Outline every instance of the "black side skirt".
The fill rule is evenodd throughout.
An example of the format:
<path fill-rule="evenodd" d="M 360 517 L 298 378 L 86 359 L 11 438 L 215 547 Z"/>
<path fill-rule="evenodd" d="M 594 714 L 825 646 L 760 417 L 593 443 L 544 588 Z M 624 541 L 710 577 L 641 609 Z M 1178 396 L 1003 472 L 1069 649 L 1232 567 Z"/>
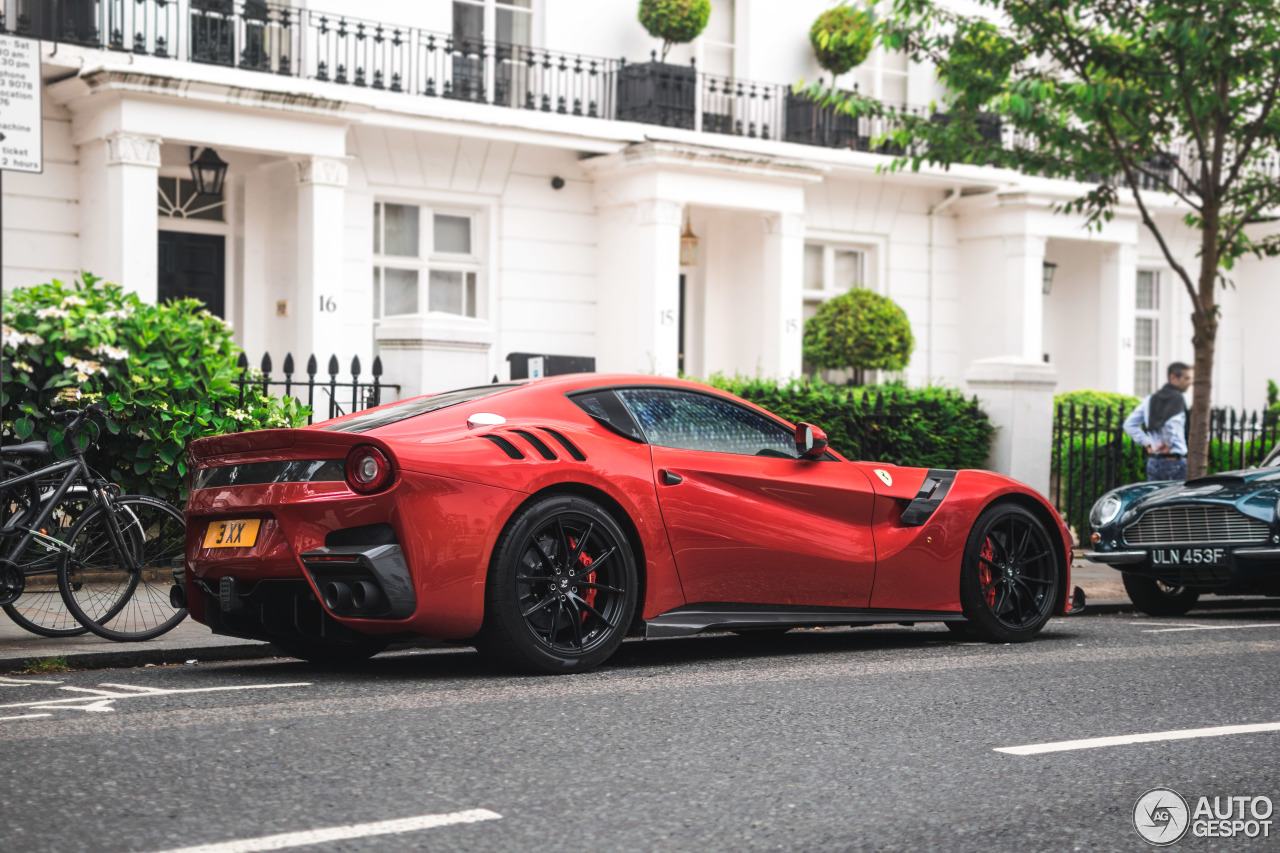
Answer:
<path fill-rule="evenodd" d="M 652 638 L 687 636 L 705 631 L 894 623 L 964 621 L 964 615 L 957 611 L 910 611 L 906 610 L 772 607 L 767 606 L 700 604 L 685 606 L 659 615 L 645 622 L 645 637 Z"/>

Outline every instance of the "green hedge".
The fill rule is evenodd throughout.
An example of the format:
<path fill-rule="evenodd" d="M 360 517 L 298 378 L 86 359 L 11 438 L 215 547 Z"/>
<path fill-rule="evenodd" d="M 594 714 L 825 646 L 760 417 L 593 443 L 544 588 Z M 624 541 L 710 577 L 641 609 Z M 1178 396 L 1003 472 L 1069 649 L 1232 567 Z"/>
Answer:
<path fill-rule="evenodd" d="M 821 427 L 827 434 L 832 448 L 848 458 L 890 462 L 922 467 L 953 468 L 982 468 L 986 463 L 994 428 L 975 400 L 966 399 L 956 391 L 940 387 L 910 388 L 900 384 L 852 388 L 819 382 L 793 381 L 780 385 L 775 381 L 716 375 L 705 381 L 709 384 L 738 395 L 794 423 L 805 421 Z"/>
<path fill-rule="evenodd" d="M 247 389 L 243 399 L 234 381 L 240 377 L 231 328 L 193 299 L 152 306 L 115 284 L 84 274 L 79 281 L 51 283 L 16 289 L 6 295 L 4 307 L 2 392 L 3 434 L 21 439 L 47 437 L 60 458 L 71 449 L 60 427 L 49 417 L 50 411 L 80 407 L 101 399 L 111 418 L 86 456 L 90 465 L 131 493 L 151 494 L 173 502 L 181 501 L 186 471 L 184 451 L 188 442 L 199 437 L 262 428 L 306 425 L 307 411 L 291 398 L 284 400 Z"/>

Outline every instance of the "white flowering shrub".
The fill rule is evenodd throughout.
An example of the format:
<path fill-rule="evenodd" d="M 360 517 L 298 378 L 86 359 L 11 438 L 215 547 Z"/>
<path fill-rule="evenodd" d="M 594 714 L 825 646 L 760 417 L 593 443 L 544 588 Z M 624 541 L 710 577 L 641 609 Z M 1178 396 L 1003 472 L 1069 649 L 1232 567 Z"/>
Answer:
<path fill-rule="evenodd" d="M 51 411 L 82 406 L 96 400 L 103 401 L 112 418 L 87 456 L 92 466 L 121 485 L 125 491 L 152 494 L 174 502 L 182 499 L 187 468 L 183 453 L 188 442 L 198 437 L 256 429 L 305 425 L 308 411 L 291 398 L 283 400 L 247 387 L 242 401 L 236 364 L 240 351 L 233 343 L 230 328 L 193 299 L 152 306 L 113 283 L 85 274 L 78 281 L 43 284 L 7 292 L 4 303 L 0 409 L 0 428 L 8 441 L 47 437 L 61 458 L 69 451 L 60 426 L 48 417 Z"/>

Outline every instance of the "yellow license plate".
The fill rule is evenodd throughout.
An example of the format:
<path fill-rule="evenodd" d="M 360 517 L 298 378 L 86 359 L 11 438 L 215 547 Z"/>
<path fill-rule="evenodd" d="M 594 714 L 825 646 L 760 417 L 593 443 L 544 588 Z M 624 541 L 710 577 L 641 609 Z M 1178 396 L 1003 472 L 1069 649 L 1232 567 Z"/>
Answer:
<path fill-rule="evenodd" d="M 209 523 L 203 543 L 203 548 L 233 548 L 250 547 L 255 544 L 261 523 L 261 519 L 222 520 Z"/>

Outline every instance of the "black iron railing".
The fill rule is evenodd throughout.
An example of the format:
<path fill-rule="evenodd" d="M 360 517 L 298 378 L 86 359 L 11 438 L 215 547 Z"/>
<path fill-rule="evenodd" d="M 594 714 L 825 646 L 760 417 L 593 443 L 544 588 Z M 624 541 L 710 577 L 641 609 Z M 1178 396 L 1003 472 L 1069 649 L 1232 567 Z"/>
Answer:
<path fill-rule="evenodd" d="M 744 80 L 703 73 L 693 66 L 651 61 L 638 63 L 488 40 L 456 40 L 453 35 L 353 17 L 272 0 L 0 0 L 0 31 L 136 54 L 231 67 L 417 96 L 434 97 L 557 114 L 632 121 L 706 132 L 897 155 L 905 151 L 885 138 L 894 128 L 890 119 L 849 116 L 816 102 L 788 85 Z M 1180 145 L 1139 165 L 1136 181 L 1142 189 L 1195 193 L 1200 164 L 1192 146 Z M 1037 142 L 1003 125 L 997 115 L 977 117 L 979 137 L 1003 147 L 1036 146 Z M 1280 180 L 1280 158 L 1255 166 L 1259 173 Z M 949 117 L 916 107 L 914 113 L 945 123 Z M 1126 183 L 1122 176 L 1107 179 L 1115 185 Z"/>
<path fill-rule="evenodd" d="M 266 395 L 278 394 L 283 397 L 292 397 L 312 411 L 307 423 L 332 418 L 374 407 L 397 398 L 401 386 L 382 382 L 383 369 L 380 357 L 375 357 L 369 381 L 361 381 L 362 369 L 358 355 L 351 360 L 349 378 L 339 379 L 340 365 L 336 355 L 330 355 L 327 366 L 327 379 L 320 374 L 317 359 L 313 353 L 308 359 L 304 375 L 297 375 L 292 354 L 286 354 L 279 379 L 273 376 L 273 363 L 270 354 L 264 354 L 257 371 L 253 371 L 246 356 L 242 352 L 238 364 L 240 375 L 237 381 L 240 395 L 239 404 L 243 406 L 247 391 L 251 389 Z"/>
<path fill-rule="evenodd" d="M 1057 406 L 1054 420 L 1051 463 L 1050 496 L 1080 540 L 1089 537 L 1088 516 L 1093 505 L 1104 493 L 1120 486 L 1145 480 L 1146 452 L 1124 434 L 1123 423 L 1127 413 L 1124 408 L 1071 404 Z M 1276 418 L 1257 413 L 1239 413 L 1233 409 L 1216 409 L 1211 412 L 1208 473 L 1242 469 L 1259 463 L 1280 439 L 1280 426 Z"/>

